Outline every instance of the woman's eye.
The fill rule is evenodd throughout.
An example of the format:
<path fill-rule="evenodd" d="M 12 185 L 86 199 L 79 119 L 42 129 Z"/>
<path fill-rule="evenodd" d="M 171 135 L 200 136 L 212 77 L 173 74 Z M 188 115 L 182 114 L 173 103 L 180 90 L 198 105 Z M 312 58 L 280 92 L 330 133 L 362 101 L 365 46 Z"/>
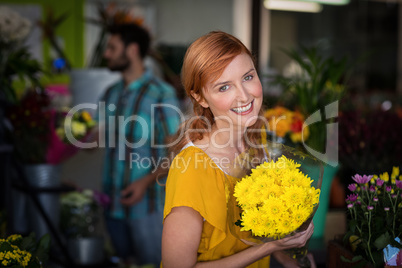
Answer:
<path fill-rule="evenodd" d="M 253 76 L 254 75 L 249 75 L 244 78 L 245 81 L 252 80 Z"/>
<path fill-rule="evenodd" d="M 229 89 L 229 86 L 227 85 L 220 87 L 219 90 L 221 92 L 223 92 Z"/>

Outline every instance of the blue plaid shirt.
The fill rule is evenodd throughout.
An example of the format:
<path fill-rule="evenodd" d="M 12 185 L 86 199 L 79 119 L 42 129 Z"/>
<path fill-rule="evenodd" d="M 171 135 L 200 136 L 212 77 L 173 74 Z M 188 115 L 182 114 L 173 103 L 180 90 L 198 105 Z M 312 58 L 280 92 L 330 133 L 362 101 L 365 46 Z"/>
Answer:
<path fill-rule="evenodd" d="M 174 134 L 177 130 L 180 120 L 179 103 L 174 88 L 152 75 L 151 71 L 147 70 L 141 78 L 129 84 L 125 89 L 123 79 L 107 90 L 102 99 L 105 109 L 104 117 L 99 116 L 99 123 L 105 125 L 105 142 L 106 150 L 103 171 L 103 189 L 111 198 L 111 206 L 107 212 L 109 216 L 116 218 L 126 218 L 137 219 L 143 217 L 153 210 L 163 211 L 164 199 L 164 187 L 156 183 L 150 186 L 145 196 L 141 202 L 127 208 L 121 205 L 120 200 L 121 196 L 120 191 L 132 182 L 142 178 L 150 173 L 157 167 L 166 164 L 168 160 L 166 152 L 166 148 L 162 148 L 167 136 Z"/>

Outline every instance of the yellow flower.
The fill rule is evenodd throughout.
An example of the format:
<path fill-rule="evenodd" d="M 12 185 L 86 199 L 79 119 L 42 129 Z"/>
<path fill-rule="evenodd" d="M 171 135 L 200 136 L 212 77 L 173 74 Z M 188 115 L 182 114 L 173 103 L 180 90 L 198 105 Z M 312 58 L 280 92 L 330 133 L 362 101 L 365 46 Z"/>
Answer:
<path fill-rule="evenodd" d="M 285 108 L 280 106 L 275 107 L 275 108 L 267 110 L 264 114 L 264 116 L 268 121 L 269 126 L 269 130 L 275 132 L 277 136 L 284 137 L 288 131 L 290 131 L 290 127 L 292 122 L 292 112 Z"/>
<path fill-rule="evenodd" d="M 83 111 L 81 115 L 84 120 L 84 121 L 89 122 L 93 119 L 92 118 L 91 116 L 87 111 Z"/>
<path fill-rule="evenodd" d="M 286 207 L 281 199 L 274 197 L 269 197 L 264 203 L 261 209 L 261 211 L 273 216 L 273 217 L 277 217 L 284 212 Z"/>
<path fill-rule="evenodd" d="M 389 180 L 389 176 L 388 172 L 384 172 L 383 174 L 380 174 L 380 180 L 381 178 L 384 182 L 388 182 Z"/>
<path fill-rule="evenodd" d="M 398 176 L 400 172 L 399 167 L 394 166 L 392 172 L 391 177 L 392 179 L 396 179 Z"/>
<path fill-rule="evenodd" d="M 10 235 L 7 239 L 7 241 L 14 242 L 18 240 L 22 240 L 22 236 L 18 234 L 14 234 Z"/>
<path fill-rule="evenodd" d="M 286 187 L 286 189 L 283 195 L 282 194 L 282 198 L 285 202 L 289 202 L 293 204 L 299 204 L 303 202 L 304 202 L 306 194 L 303 188 L 296 186 L 289 186 L 291 187 Z"/>
<path fill-rule="evenodd" d="M 278 238 L 281 238 L 289 234 L 297 228 L 293 220 L 290 216 L 284 216 L 287 214 L 284 214 L 282 219 L 281 220 L 278 224 L 278 232 L 280 233 Z"/>
<path fill-rule="evenodd" d="M 86 131 L 86 125 L 82 123 L 74 121 L 73 121 L 71 125 L 72 134 L 75 136 L 85 135 Z"/>
<path fill-rule="evenodd" d="M 234 195 L 243 211 L 241 215 L 242 227 L 241 231 L 250 231 L 257 236 L 265 236 L 275 238 L 281 238 L 294 231 L 311 215 L 314 207 L 319 201 L 320 190 L 311 186 L 312 180 L 306 175 L 299 170 L 300 164 L 296 163 L 292 160 L 282 156 L 276 162 L 272 161 L 264 163 L 251 170 L 251 175 L 245 177 L 235 185 Z"/>
<path fill-rule="evenodd" d="M 293 206 L 292 209 L 293 218 L 298 225 L 298 227 L 305 222 L 308 218 L 312 211 L 312 208 L 308 208 L 303 206 Z"/>

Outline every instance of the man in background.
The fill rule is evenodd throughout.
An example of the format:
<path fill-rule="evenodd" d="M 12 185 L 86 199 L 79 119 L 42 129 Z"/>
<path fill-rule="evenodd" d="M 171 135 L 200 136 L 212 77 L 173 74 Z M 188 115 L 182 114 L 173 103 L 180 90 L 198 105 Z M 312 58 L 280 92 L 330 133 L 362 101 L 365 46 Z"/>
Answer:
<path fill-rule="evenodd" d="M 165 177 L 167 156 L 166 149 L 162 148 L 166 138 L 175 133 L 179 124 L 179 104 L 176 96 L 175 89 L 155 76 L 144 64 L 144 60 L 150 48 L 150 36 L 147 30 L 136 24 L 123 24 L 110 27 L 107 45 L 104 55 L 110 70 L 122 72 L 122 79 L 107 90 L 101 100 L 104 104 L 104 116 L 99 116 L 100 120 L 99 124 L 104 127 L 106 149 L 103 170 L 103 189 L 111 198 L 111 204 L 105 214 L 106 225 L 113 245 L 117 255 L 127 263 L 133 263 L 138 265 L 153 264 L 158 267 L 161 259 L 161 242 L 164 196 L 164 187 L 155 182 Z"/>

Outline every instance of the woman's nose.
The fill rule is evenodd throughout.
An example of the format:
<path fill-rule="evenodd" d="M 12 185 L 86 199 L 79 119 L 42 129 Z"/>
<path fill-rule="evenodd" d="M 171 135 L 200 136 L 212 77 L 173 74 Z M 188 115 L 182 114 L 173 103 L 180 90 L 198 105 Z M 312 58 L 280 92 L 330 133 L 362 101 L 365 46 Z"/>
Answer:
<path fill-rule="evenodd" d="M 247 88 L 242 85 L 238 87 L 238 99 L 241 101 L 248 101 L 249 99 L 249 95 L 250 95 Z"/>

